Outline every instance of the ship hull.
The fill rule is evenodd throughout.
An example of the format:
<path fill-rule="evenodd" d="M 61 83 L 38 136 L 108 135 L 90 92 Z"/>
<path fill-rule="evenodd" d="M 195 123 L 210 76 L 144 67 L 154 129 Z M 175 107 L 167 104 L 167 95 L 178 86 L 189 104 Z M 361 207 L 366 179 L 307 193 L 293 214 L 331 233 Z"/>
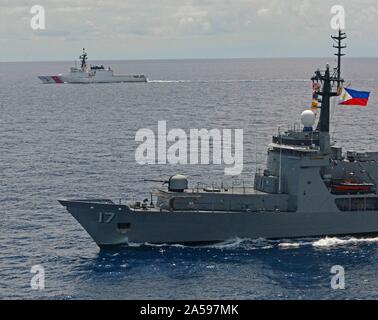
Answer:
<path fill-rule="evenodd" d="M 80 84 L 103 83 L 138 83 L 142 82 L 143 83 L 148 82 L 147 78 L 143 76 L 132 76 L 132 75 L 105 77 L 74 77 L 64 76 L 58 75 L 60 76 L 39 76 L 38 78 L 45 84 L 56 84 L 63 83 Z"/>
<path fill-rule="evenodd" d="M 254 239 L 258 238 L 279 239 L 326 236 L 357 235 L 361 236 L 365 235 L 378 234 L 378 211 L 324 212 L 224 212 L 170 211 L 134 210 L 125 205 L 107 204 L 99 204 L 62 200 L 60 201 L 89 234 L 99 247 L 104 247 L 126 245 L 130 243 L 184 243 L 197 244 L 221 242 L 235 237 Z"/>

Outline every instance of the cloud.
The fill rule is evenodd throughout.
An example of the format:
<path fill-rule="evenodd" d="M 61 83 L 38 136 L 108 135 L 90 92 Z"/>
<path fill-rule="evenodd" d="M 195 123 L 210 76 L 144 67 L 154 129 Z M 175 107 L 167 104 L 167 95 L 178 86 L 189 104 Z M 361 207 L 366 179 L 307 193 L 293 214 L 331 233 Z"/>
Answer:
<path fill-rule="evenodd" d="M 156 50 L 151 52 L 163 52 L 167 43 L 173 46 L 182 46 L 183 41 L 189 41 L 195 48 L 207 41 L 218 42 L 219 46 L 234 43 L 232 50 L 245 50 L 249 42 L 253 42 L 256 46 L 272 46 L 273 42 L 283 50 L 283 54 L 288 54 L 290 48 L 283 48 L 284 44 L 288 47 L 292 46 L 292 51 L 310 53 L 311 48 L 306 49 L 305 44 L 315 43 L 331 32 L 329 24 L 331 3 L 327 0 L 206 0 L 67 0 L 42 0 L 37 2 L 46 9 L 46 31 L 36 32 L 30 29 L 30 15 L 31 1 L 23 0 L 0 0 L 0 40 L 9 44 L 5 51 L 10 53 L 13 45 L 21 46 L 21 42 L 28 47 L 36 45 L 48 47 L 45 39 L 56 42 L 65 53 L 73 42 L 105 42 L 115 47 L 124 42 L 138 44 L 142 49 Z M 341 0 L 337 3 L 344 5 L 347 13 L 347 28 L 359 37 L 359 41 L 367 41 L 370 36 L 378 36 L 378 5 L 375 0 Z M 303 42 L 299 47 L 295 47 L 296 42 Z M 0 60 L 4 54 L 0 51 Z"/>
<path fill-rule="evenodd" d="M 258 9 L 257 14 L 259 16 L 263 16 L 268 14 L 270 10 L 267 8 L 260 8 L 262 9 Z"/>

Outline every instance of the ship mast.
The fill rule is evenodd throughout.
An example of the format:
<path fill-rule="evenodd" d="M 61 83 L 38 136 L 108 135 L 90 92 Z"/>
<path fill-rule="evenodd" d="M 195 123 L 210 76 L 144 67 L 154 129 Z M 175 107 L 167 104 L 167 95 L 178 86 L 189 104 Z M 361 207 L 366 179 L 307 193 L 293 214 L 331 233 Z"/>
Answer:
<path fill-rule="evenodd" d="M 87 54 L 85 51 L 85 48 L 83 48 L 83 53 L 84 54 L 80 55 L 79 59 L 81 60 L 81 68 L 83 71 L 86 67 L 86 60 L 88 59 Z"/>
<path fill-rule="evenodd" d="M 328 153 L 330 146 L 330 138 L 329 134 L 330 130 L 330 102 L 331 98 L 340 95 L 341 88 L 344 81 L 341 77 L 341 57 L 345 55 L 341 50 L 347 47 L 341 43 L 346 38 L 346 34 L 339 29 L 338 35 L 330 37 L 337 43 L 333 46 L 338 50 L 335 54 L 337 57 L 337 67 L 331 75 L 330 66 L 327 63 L 326 69 L 323 73 L 319 70 L 316 71 L 314 76 L 310 79 L 316 84 L 317 90 L 316 94 L 322 97 L 321 102 L 319 122 L 316 130 L 319 131 L 320 145 L 321 151 Z M 335 89 L 335 84 L 337 85 Z"/>
<path fill-rule="evenodd" d="M 338 36 L 331 36 L 331 38 L 336 42 L 336 46 L 335 44 L 332 46 L 338 50 L 334 55 L 337 56 L 337 64 L 338 62 L 337 70 L 337 74 L 338 82 L 337 80 L 338 89 L 339 91 L 343 82 L 341 78 L 341 57 L 346 55 L 342 53 L 342 49 L 344 49 L 348 46 L 344 45 L 342 45 L 342 41 L 347 38 L 346 34 L 340 30 L 339 29 Z"/>

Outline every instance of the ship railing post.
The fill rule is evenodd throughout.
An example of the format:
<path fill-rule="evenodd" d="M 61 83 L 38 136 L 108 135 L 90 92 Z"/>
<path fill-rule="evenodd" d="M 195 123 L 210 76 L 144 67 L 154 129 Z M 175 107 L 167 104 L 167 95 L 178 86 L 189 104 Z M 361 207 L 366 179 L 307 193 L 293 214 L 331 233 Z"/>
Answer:
<path fill-rule="evenodd" d="M 281 178 L 282 174 L 282 136 L 280 136 L 280 147 L 279 164 L 279 174 L 278 181 L 279 179 L 278 184 L 279 184 L 278 187 L 278 191 L 279 195 L 281 192 L 282 176 Z"/>

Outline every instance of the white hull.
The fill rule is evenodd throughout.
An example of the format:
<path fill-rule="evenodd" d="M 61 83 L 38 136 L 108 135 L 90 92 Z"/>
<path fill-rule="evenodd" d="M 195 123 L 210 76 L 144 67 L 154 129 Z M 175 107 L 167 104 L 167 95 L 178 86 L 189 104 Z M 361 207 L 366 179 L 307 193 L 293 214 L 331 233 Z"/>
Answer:
<path fill-rule="evenodd" d="M 58 83 L 75 83 L 79 84 L 102 83 L 126 83 L 143 82 L 147 82 L 147 77 L 144 75 L 114 75 L 113 70 L 109 68 L 110 69 L 101 69 L 89 70 L 83 69 L 71 68 L 71 72 L 67 75 L 45 76 L 41 76 L 37 77 L 45 84 Z"/>
<path fill-rule="evenodd" d="M 126 75 L 124 76 L 113 76 L 109 78 L 84 77 L 79 77 L 81 78 L 76 77 L 64 76 L 39 76 L 39 78 L 44 84 L 63 83 L 89 84 L 92 83 L 125 83 L 146 82 L 149 80 L 144 76 L 140 76 Z"/>

